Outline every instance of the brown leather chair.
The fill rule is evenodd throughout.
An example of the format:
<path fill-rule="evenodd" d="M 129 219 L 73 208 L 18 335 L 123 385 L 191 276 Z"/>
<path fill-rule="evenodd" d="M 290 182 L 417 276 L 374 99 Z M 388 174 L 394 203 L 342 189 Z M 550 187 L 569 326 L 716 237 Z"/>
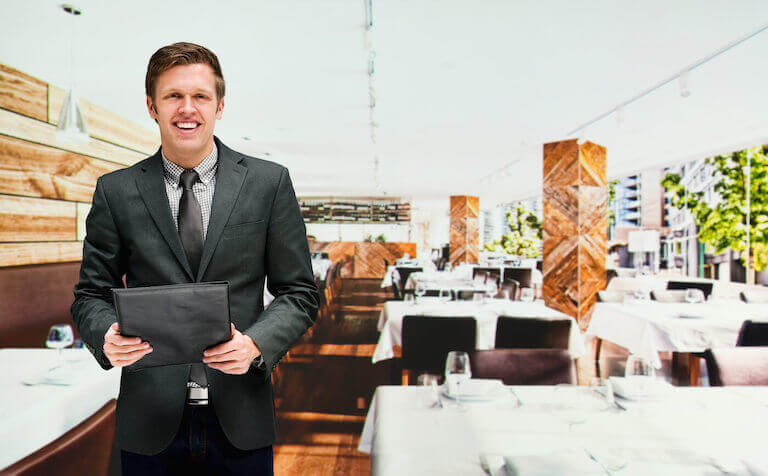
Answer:
<path fill-rule="evenodd" d="M 735 347 L 737 348 L 707 349 L 704 354 L 711 386 L 742 385 L 768 385 L 768 347 Z"/>
<path fill-rule="evenodd" d="M 751 320 L 745 320 L 742 325 L 739 332 L 736 345 L 737 347 L 748 346 L 768 346 L 768 322 L 755 322 Z"/>
<path fill-rule="evenodd" d="M 507 385 L 543 385 L 576 384 L 576 373 L 574 361 L 566 350 L 558 349 L 493 349 L 495 350 L 476 351 L 470 355 L 470 363 L 473 378 L 500 379 Z"/>
<path fill-rule="evenodd" d="M 95 475 L 107 475 L 114 436 L 116 400 L 112 399 L 87 419 L 54 441 L 10 466 L 0 471 L 0 476 Z"/>
<path fill-rule="evenodd" d="M 404 370 L 403 381 L 407 378 L 410 371 L 440 375 L 444 373 L 447 354 L 451 351 L 461 351 L 470 352 L 475 349 L 476 337 L 476 320 L 472 317 L 442 317 L 420 316 L 405 316 L 403 320 L 402 333 L 402 366 Z"/>
<path fill-rule="evenodd" d="M 515 317 L 499 316 L 497 322 L 494 348 L 525 348 L 529 349 L 540 348 L 568 349 L 569 345 L 571 321 L 566 319 L 552 319 L 521 317 Z"/>

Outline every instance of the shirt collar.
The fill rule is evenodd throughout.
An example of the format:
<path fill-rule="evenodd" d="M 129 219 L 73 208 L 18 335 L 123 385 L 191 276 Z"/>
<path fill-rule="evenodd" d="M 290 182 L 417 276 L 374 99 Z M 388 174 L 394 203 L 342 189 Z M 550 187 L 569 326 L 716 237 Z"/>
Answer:
<path fill-rule="evenodd" d="M 214 144 L 211 153 L 206 156 L 201 163 L 197 165 L 194 169 L 198 174 L 200 181 L 207 186 L 215 174 L 218 158 L 217 146 Z M 161 153 L 164 171 L 164 175 L 167 181 L 175 186 L 179 186 L 181 173 L 186 169 L 172 162 L 166 158 L 161 149 Z"/>

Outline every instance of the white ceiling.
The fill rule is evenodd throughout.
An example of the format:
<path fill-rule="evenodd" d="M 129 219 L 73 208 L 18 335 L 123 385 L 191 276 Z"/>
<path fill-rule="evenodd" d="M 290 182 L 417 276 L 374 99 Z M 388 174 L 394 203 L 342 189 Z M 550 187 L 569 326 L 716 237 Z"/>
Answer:
<path fill-rule="evenodd" d="M 371 144 L 363 0 L 303 1 L 286 0 L 172 1 L 74 1 L 85 13 L 76 19 L 74 75 L 70 73 L 68 58 L 71 19 L 52 0 L 22 1 L 3 1 L 4 26 L 0 43 L 0 61 L 64 88 L 74 79 L 79 95 L 150 128 L 156 127 L 145 111 L 143 83 L 147 60 L 158 47 L 180 40 L 205 44 L 219 56 L 227 83 L 226 108 L 216 133 L 227 144 L 246 153 L 263 154 L 290 167 L 298 193 L 305 195 L 382 195 L 439 198 L 454 194 L 478 194 L 485 205 L 539 194 L 541 143 L 568 138 L 568 132 L 677 72 L 768 23 L 767 1 L 653 0 L 524 1 L 374 0 L 374 27 L 369 39 L 375 51 L 376 144 Z M 675 81 L 625 108 L 621 126 L 612 115 L 587 128 L 585 137 L 608 147 L 608 172 L 612 176 L 747 145 L 768 142 L 768 60 L 768 30 L 691 72 L 691 96 L 681 99 Z M 489 183 L 481 178 L 511 163 L 515 164 Z M 380 157 L 380 189 L 374 181 L 374 156 Z"/>

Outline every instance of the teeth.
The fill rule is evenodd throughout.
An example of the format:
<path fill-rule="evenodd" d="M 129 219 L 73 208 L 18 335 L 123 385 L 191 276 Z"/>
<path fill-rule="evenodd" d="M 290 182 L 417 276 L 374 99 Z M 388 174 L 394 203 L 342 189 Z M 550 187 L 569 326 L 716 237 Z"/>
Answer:
<path fill-rule="evenodd" d="M 196 123 L 191 123 L 188 122 L 184 123 L 177 123 L 177 127 L 184 129 L 192 129 L 198 126 L 197 125 Z"/>

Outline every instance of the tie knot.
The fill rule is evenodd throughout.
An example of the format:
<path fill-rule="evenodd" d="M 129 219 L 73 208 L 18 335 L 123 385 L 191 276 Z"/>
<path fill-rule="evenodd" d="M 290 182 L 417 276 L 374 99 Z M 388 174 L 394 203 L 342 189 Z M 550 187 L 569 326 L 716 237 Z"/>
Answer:
<path fill-rule="evenodd" d="M 193 185 L 198 179 L 198 173 L 193 169 L 189 169 L 181 173 L 180 183 L 184 189 L 191 190 Z"/>

